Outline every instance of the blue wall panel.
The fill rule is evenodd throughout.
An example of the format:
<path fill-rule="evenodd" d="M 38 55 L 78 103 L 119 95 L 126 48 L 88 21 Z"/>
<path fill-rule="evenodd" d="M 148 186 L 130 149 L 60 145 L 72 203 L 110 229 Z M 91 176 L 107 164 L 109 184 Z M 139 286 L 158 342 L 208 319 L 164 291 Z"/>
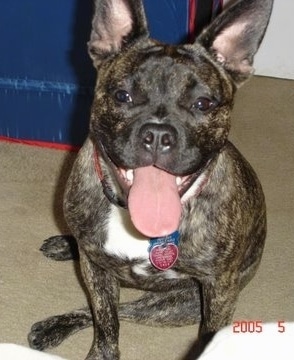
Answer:
<path fill-rule="evenodd" d="M 2 0 L 0 16 L 0 136 L 22 139 L 52 142 L 75 145 L 81 145 L 87 133 L 89 114 L 95 80 L 95 72 L 88 57 L 86 45 L 89 37 L 92 13 L 92 0 L 53 0 L 49 1 L 29 0 Z M 188 24 L 188 0 L 144 0 L 147 16 L 152 37 L 170 43 L 176 43 L 186 40 Z"/>

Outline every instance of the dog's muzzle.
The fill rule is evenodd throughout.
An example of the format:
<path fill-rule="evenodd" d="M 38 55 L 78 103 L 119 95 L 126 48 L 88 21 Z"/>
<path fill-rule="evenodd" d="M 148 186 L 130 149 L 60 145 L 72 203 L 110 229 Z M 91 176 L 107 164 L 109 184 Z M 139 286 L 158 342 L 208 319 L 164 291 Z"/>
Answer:
<path fill-rule="evenodd" d="M 139 134 L 139 138 L 141 142 L 142 147 L 155 158 L 156 158 L 162 154 L 165 154 L 169 152 L 175 147 L 177 143 L 177 139 L 178 135 L 176 130 L 173 126 L 166 124 L 158 124 L 148 123 L 143 125 L 140 129 Z"/>
<path fill-rule="evenodd" d="M 173 126 L 169 124 L 164 124 L 149 122 L 142 125 L 133 137 L 134 149 L 136 149 L 138 160 L 144 166 L 154 165 L 169 172 L 170 171 L 175 168 L 175 158 L 179 145 L 179 135 L 177 129 Z"/>

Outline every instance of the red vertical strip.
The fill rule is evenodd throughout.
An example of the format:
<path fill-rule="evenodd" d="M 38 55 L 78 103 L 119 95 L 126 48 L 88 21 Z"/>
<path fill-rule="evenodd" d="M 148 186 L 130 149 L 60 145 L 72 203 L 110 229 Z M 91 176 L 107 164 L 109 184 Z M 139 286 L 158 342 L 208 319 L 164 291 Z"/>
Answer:
<path fill-rule="evenodd" d="M 197 1 L 199 0 L 189 0 L 189 15 L 188 13 L 189 19 L 189 23 L 188 21 L 189 26 L 188 33 L 189 31 L 188 38 L 189 42 L 191 42 L 192 43 L 195 39 L 196 20 L 197 5 Z"/>

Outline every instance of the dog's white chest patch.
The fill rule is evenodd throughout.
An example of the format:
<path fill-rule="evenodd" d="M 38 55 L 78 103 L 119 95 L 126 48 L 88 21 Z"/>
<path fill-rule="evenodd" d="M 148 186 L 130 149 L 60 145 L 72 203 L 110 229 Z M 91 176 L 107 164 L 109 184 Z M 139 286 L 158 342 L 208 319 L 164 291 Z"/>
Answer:
<path fill-rule="evenodd" d="M 149 252 L 148 250 L 150 245 L 149 240 L 136 230 L 130 220 L 129 214 L 126 210 L 117 207 L 113 207 L 110 215 L 108 227 L 108 237 L 104 247 L 106 253 L 119 257 L 119 258 L 131 260 L 138 259 L 142 261 L 132 266 L 132 271 L 139 276 L 147 277 L 151 275 L 147 268 L 151 265 L 149 257 Z M 172 269 L 164 271 L 160 273 L 167 279 L 176 279 L 182 276 Z"/>
<path fill-rule="evenodd" d="M 149 255 L 148 251 L 149 243 L 148 239 L 138 232 L 131 223 L 129 215 L 127 211 L 123 209 L 116 207 L 112 207 L 112 208 L 109 220 L 108 231 L 108 237 L 104 247 L 106 252 L 110 255 L 114 255 L 122 258 L 126 258 L 130 260 L 136 259 L 149 260 Z"/>

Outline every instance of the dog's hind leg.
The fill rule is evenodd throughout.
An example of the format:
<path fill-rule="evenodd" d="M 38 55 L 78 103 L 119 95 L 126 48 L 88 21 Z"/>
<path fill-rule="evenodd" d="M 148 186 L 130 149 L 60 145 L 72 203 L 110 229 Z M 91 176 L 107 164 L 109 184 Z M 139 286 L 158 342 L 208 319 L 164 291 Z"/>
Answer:
<path fill-rule="evenodd" d="M 165 292 L 146 292 L 142 297 L 135 301 L 126 303 L 120 304 L 119 309 L 119 319 L 121 320 L 143 324 L 150 326 L 167 327 L 176 327 L 195 324 L 201 321 L 201 306 L 199 290 L 194 286 L 193 288 L 172 290 Z"/>
<path fill-rule="evenodd" d="M 78 260 L 79 258 L 78 248 L 77 243 L 75 239 L 72 235 L 58 235 L 50 237 L 44 241 L 40 249 L 46 257 L 50 258 L 57 261 L 74 260 Z"/>
<path fill-rule="evenodd" d="M 62 315 L 58 315 L 50 317 L 46 319 L 36 323 L 32 326 L 31 330 L 28 336 L 28 341 L 31 348 L 39 350 L 43 350 L 47 348 L 51 348 L 57 346 L 64 340 L 71 335 L 80 330 L 87 328 L 93 324 L 92 314 L 89 307 L 85 307 L 85 308 L 73 311 Z"/>

